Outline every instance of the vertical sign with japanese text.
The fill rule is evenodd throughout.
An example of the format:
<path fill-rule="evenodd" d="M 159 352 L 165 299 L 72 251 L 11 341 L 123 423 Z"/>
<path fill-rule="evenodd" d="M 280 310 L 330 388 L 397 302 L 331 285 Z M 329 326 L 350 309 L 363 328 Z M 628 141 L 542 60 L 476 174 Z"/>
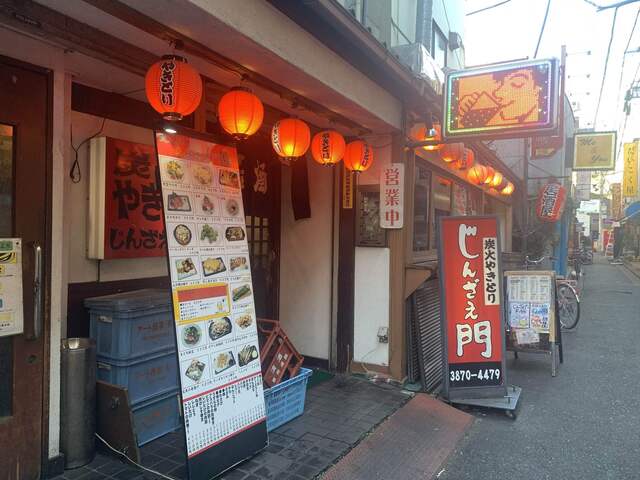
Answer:
<path fill-rule="evenodd" d="M 468 388 L 485 388 L 489 390 L 501 390 L 505 384 L 504 351 L 504 334 L 502 312 L 500 256 L 498 219 L 494 217 L 440 217 L 440 245 L 447 245 L 440 251 L 439 264 L 443 299 L 441 303 L 445 344 L 445 391 L 449 398 Z"/>
<path fill-rule="evenodd" d="M 180 135 L 156 134 L 164 215 L 167 232 L 167 246 L 177 343 L 179 373 L 190 479 L 210 479 L 267 446 L 266 417 L 259 352 L 254 297 L 237 154 L 234 148 Z"/>
<path fill-rule="evenodd" d="M 387 229 L 399 229 L 403 227 L 404 213 L 404 164 L 400 163 L 393 163 L 382 168 L 380 176 L 380 227 Z"/>
<path fill-rule="evenodd" d="M 623 182 L 623 186 L 622 188 L 624 197 L 635 197 L 638 193 L 638 154 L 637 143 L 624 143 L 624 161 Z"/>
<path fill-rule="evenodd" d="M 611 202 L 612 212 L 612 216 L 614 220 L 619 220 L 622 216 L 622 206 L 621 183 L 615 183 L 611 185 L 611 192 L 612 198 Z"/>
<path fill-rule="evenodd" d="M 343 185 L 342 206 L 343 209 L 353 209 L 354 184 L 353 177 L 354 173 L 343 166 L 343 172 L 342 181 Z"/>

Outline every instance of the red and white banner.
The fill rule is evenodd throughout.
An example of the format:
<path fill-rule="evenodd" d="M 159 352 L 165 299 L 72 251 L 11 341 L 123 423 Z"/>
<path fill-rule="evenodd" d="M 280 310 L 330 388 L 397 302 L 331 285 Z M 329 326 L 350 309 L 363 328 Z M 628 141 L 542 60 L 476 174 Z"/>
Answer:
<path fill-rule="evenodd" d="M 440 249 L 440 270 L 442 278 L 443 311 L 444 315 L 447 355 L 447 381 L 449 388 L 500 386 L 504 383 L 503 361 L 504 357 L 501 303 L 500 252 L 498 242 L 499 233 L 497 219 L 492 217 L 443 217 L 440 221 L 440 244 L 447 247 Z"/>
<path fill-rule="evenodd" d="M 566 198 L 566 189 L 561 185 L 557 183 L 551 183 L 544 186 L 539 190 L 537 202 L 536 213 L 539 219 L 546 222 L 557 222 L 561 217 L 564 209 Z"/>
<path fill-rule="evenodd" d="M 380 224 L 381 228 L 392 229 L 399 229 L 403 227 L 404 185 L 404 164 L 400 163 L 393 163 L 381 169 L 380 186 Z"/>

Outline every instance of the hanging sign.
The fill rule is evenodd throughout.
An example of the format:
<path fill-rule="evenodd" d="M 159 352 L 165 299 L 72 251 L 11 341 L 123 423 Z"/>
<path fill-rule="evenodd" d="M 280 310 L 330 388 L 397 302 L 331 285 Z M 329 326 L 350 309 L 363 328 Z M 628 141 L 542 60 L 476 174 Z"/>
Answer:
<path fill-rule="evenodd" d="M 342 179 L 342 209 L 353 209 L 354 185 L 354 173 L 343 166 Z"/>
<path fill-rule="evenodd" d="M 554 134 L 558 127 L 558 61 L 553 59 L 491 65 L 486 67 L 454 71 L 447 74 L 445 84 L 443 134 L 445 138 L 471 138 L 522 137 Z"/>
<path fill-rule="evenodd" d="M 611 200 L 612 206 L 612 216 L 614 220 L 618 220 L 622 218 L 622 198 L 621 191 L 622 191 L 620 183 L 615 183 L 611 185 L 612 202 Z"/>
<path fill-rule="evenodd" d="M 591 190 L 591 171 L 577 171 L 576 174 L 577 179 L 575 189 L 575 199 L 577 202 L 588 201 L 590 200 Z"/>
<path fill-rule="evenodd" d="M 5 238 L 0 240 L 0 337 L 14 335 L 23 333 L 23 294 L 22 271 L 22 241 L 18 238 Z"/>
<path fill-rule="evenodd" d="M 394 163 L 381 168 L 380 185 L 380 227 L 387 229 L 399 229 L 403 227 L 404 211 L 404 164 L 400 163 Z"/>
<path fill-rule="evenodd" d="M 536 211 L 537 217 L 541 220 L 547 222 L 555 222 L 559 220 L 563 213 L 566 199 L 566 190 L 561 184 L 555 183 L 551 183 L 543 186 L 539 191 L 537 200 Z"/>
<path fill-rule="evenodd" d="M 545 136 L 543 137 L 533 137 L 531 143 L 531 159 L 547 158 L 551 157 L 564 146 L 564 139 L 560 136 Z"/>
<path fill-rule="evenodd" d="M 115 259 L 165 256 L 166 239 L 162 215 L 161 195 L 156 178 L 155 152 L 153 146 L 107 137 L 98 137 L 90 141 L 90 224 L 88 244 L 88 257 L 95 259 Z M 184 172 L 173 172 L 177 177 Z"/>
<path fill-rule="evenodd" d="M 181 151 L 168 151 L 158 155 L 164 215 L 168 238 L 167 247 L 175 321 L 182 401 L 186 434 L 189 479 L 210 479 L 267 446 L 266 422 L 253 290 L 236 149 L 193 138 L 183 137 L 189 145 Z M 156 133 L 156 144 L 164 143 L 168 134 Z"/>
<path fill-rule="evenodd" d="M 638 152 L 637 143 L 624 143 L 624 161 L 623 184 L 623 195 L 626 197 L 634 197 L 638 195 Z"/>
<path fill-rule="evenodd" d="M 591 132 L 587 133 L 576 133 L 574 136 L 574 155 L 573 170 L 614 170 L 615 164 L 616 132 Z"/>
<path fill-rule="evenodd" d="M 445 344 L 445 394 L 449 399 L 474 393 L 481 395 L 480 390 L 494 393 L 498 396 L 505 391 L 504 332 L 502 314 L 500 254 L 498 220 L 494 217 L 465 217 L 440 217 L 439 222 L 440 245 L 448 245 L 439 254 L 439 270 L 441 274 L 441 290 L 443 297 L 441 304 Z"/>

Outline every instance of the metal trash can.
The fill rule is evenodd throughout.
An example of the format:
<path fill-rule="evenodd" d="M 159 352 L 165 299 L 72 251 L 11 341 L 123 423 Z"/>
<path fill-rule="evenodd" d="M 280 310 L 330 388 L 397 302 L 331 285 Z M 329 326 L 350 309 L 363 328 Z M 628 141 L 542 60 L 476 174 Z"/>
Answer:
<path fill-rule="evenodd" d="M 96 401 L 96 346 L 94 340 L 87 338 L 69 338 L 62 340 L 61 351 L 61 449 L 64 456 L 66 469 L 75 468 L 85 465 L 91 462 L 95 454 Z"/>

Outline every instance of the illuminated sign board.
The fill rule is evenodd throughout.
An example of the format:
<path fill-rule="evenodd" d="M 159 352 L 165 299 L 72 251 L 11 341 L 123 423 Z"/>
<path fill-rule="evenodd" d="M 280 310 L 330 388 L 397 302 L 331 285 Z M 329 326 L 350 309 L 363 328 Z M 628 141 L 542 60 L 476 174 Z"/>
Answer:
<path fill-rule="evenodd" d="M 613 131 L 609 132 L 600 132 L 578 133 L 574 134 L 574 161 L 573 170 L 613 170 L 615 166 L 615 150 L 617 142 L 616 137 L 616 132 Z"/>
<path fill-rule="evenodd" d="M 513 138 L 553 134 L 557 128 L 558 106 L 558 65 L 556 59 L 550 59 L 495 65 L 452 72 L 447 75 L 445 85 L 443 134 L 445 138 Z"/>

